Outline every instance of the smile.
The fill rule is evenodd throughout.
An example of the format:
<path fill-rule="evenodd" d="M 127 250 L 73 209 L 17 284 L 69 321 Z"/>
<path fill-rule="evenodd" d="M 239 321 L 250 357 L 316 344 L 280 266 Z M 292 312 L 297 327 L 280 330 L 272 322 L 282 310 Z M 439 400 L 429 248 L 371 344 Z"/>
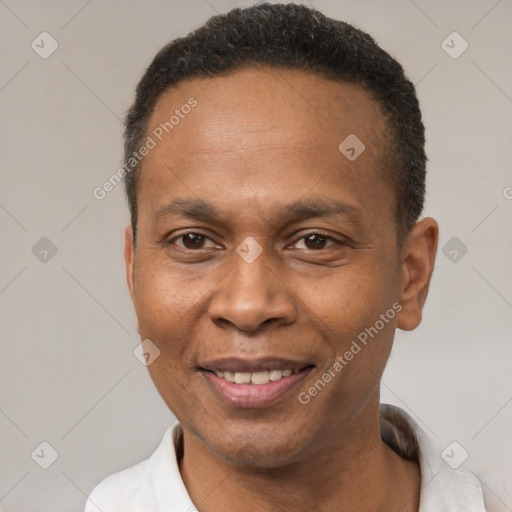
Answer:
<path fill-rule="evenodd" d="M 315 365 L 295 362 L 273 360 L 261 361 L 257 363 L 237 360 L 224 360 L 199 368 L 199 371 L 216 397 L 220 398 L 223 402 L 235 407 L 262 407 L 271 405 L 287 396 L 313 369 Z"/>
<path fill-rule="evenodd" d="M 240 384 L 249 384 L 262 385 L 267 383 L 270 381 L 277 381 L 283 378 L 299 372 L 300 370 L 283 369 L 285 370 L 276 369 L 276 370 L 255 372 L 251 373 L 246 372 L 216 371 L 215 373 L 217 377 L 222 378 L 231 383 Z"/>

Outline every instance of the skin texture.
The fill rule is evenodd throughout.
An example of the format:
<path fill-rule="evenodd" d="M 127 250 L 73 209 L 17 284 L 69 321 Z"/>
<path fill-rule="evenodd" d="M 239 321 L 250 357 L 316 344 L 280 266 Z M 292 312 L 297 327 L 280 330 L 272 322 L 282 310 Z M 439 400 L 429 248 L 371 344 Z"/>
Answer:
<path fill-rule="evenodd" d="M 395 329 L 412 330 L 419 324 L 435 260 L 439 228 L 434 220 L 426 217 L 416 224 L 401 248 L 397 246 L 394 194 L 381 171 L 386 161 L 385 122 L 378 103 L 360 86 L 332 81 L 314 74 L 288 70 L 247 69 L 218 78 L 188 80 L 162 94 L 150 119 L 148 134 L 192 96 L 199 104 L 144 158 L 138 190 L 138 235 L 135 249 L 130 226 L 126 229 L 125 252 L 128 284 L 138 319 L 140 338 L 153 340 L 162 353 L 148 368 L 156 387 L 184 428 L 184 453 L 179 466 L 193 502 L 201 512 L 267 510 L 417 511 L 420 485 L 419 467 L 402 459 L 381 441 L 378 412 L 380 379 L 391 349 Z M 269 356 L 309 362 L 315 367 L 297 387 L 269 406 L 257 408 L 236 407 L 220 399 L 197 369 L 202 361 L 234 356 L 250 358 Z M 297 400 L 298 393 L 308 390 L 360 334 L 398 301 L 403 308 L 329 384 L 305 406 Z M 289 218 L 290 204 L 305 201 L 341 201 L 353 207 L 356 214 Z M 155 214 L 176 199 L 209 203 L 218 216 L 199 219 L 176 213 Z M 365 143 L 365 151 L 354 161 L 349 161 L 337 147 L 351 133 Z M 235 249 L 250 235 L 264 251 L 249 265 Z M 204 235 L 195 246 L 183 235 L 192 232 Z M 305 237 L 315 233 L 328 237 L 310 240 Z"/>

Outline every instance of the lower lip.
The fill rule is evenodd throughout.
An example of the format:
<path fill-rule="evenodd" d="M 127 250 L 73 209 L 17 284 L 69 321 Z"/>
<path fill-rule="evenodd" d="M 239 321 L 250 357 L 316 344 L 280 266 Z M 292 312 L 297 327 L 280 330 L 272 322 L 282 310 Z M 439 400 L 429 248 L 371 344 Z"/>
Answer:
<path fill-rule="evenodd" d="M 298 372 L 274 381 L 270 381 L 265 384 L 239 384 L 231 383 L 224 379 L 209 371 L 203 370 L 199 371 L 213 390 L 232 406 L 239 407 L 261 407 L 271 405 L 290 391 L 309 374 L 313 367 L 308 367 Z"/>

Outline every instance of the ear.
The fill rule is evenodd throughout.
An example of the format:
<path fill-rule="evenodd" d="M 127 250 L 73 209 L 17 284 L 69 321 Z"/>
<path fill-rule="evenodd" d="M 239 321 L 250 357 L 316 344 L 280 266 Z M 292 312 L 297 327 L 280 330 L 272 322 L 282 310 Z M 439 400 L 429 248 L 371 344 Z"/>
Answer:
<path fill-rule="evenodd" d="M 402 309 L 397 316 L 397 327 L 403 330 L 413 330 L 420 324 L 422 317 L 422 310 L 426 300 L 434 267 L 439 235 L 439 228 L 437 222 L 431 218 L 424 218 L 416 223 L 405 242 L 401 254 L 402 268 L 401 277 L 400 300 Z"/>
<path fill-rule="evenodd" d="M 126 276 L 128 288 L 133 302 L 134 296 L 134 255 L 133 232 L 130 225 L 125 228 L 125 234 L 124 255 L 126 270 Z"/>

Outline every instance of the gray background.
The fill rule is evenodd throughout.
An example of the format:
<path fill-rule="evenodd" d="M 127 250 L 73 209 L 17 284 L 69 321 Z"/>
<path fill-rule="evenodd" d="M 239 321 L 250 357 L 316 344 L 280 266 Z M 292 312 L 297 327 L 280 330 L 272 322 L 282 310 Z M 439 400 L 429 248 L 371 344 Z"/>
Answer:
<path fill-rule="evenodd" d="M 145 368 L 132 354 L 138 343 L 134 315 L 125 283 L 122 241 L 128 215 L 120 185 L 100 202 L 91 193 L 120 167 L 122 116 L 132 101 L 135 84 L 157 50 L 174 37 L 186 34 L 212 15 L 249 2 L 230 0 L 145 1 L 0 1 L 0 36 L 2 64 L 0 68 L 1 152 L 0 224 L 2 233 L 0 278 L 1 342 L 0 382 L 0 506 L 9 511 L 81 511 L 88 493 L 99 480 L 150 455 L 173 418 L 155 390 Z M 401 62 L 417 87 L 427 129 L 429 170 L 426 214 L 440 221 L 441 235 L 437 265 L 422 325 L 412 333 L 397 332 L 395 348 L 382 384 L 383 400 L 408 410 L 432 438 L 440 452 L 454 440 L 470 454 L 464 465 L 477 471 L 502 510 L 512 510 L 512 497 L 495 478 L 512 472 L 512 356 L 511 344 L 512 280 L 511 249 L 512 173 L 512 132 L 511 1 L 378 0 L 352 1 L 319 0 L 310 3 L 332 17 L 345 20 L 371 33 L 381 45 Z M 30 456 L 43 440 L 59 453 L 58 459 L 45 471 Z M 41 58 L 30 46 L 46 30 L 60 45 L 48 59 Z M 455 30 L 470 44 L 463 54 L 453 59 L 440 44 Z M 452 52 L 462 49 L 462 39 L 451 39 Z M 45 236 L 58 248 L 56 254 L 49 253 Z"/>

